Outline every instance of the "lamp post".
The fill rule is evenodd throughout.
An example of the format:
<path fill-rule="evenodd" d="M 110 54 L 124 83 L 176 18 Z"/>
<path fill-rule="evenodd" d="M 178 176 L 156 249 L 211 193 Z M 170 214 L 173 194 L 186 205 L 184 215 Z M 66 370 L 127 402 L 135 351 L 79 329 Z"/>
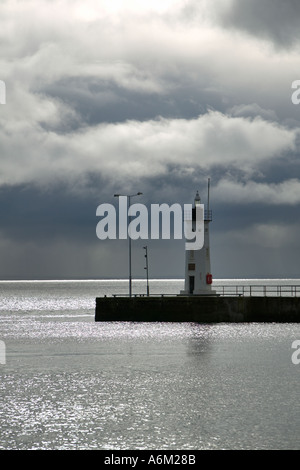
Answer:
<path fill-rule="evenodd" d="M 147 296 L 149 296 L 149 284 L 148 267 L 148 257 L 147 246 L 144 246 L 145 251 L 146 267 L 144 269 L 146 270 L 147 284 Z"/>
<path fill-rule="evenodd" d="M 128 234 L 129 236 L 129 297 L 133 296 L 132 295 L 132 278 L 131 259 L 131 238 L 130 234 Z M 129 195 L 115 194 L 114 193 L 114 197 L 118 197 L 123 196 L 127 197 L 128 201 L 128 213 L 131 203 L 131 197 L 133 197 L 138 196 L 144 194 L 141 192 L 137 192 L 139 193 Z"/>

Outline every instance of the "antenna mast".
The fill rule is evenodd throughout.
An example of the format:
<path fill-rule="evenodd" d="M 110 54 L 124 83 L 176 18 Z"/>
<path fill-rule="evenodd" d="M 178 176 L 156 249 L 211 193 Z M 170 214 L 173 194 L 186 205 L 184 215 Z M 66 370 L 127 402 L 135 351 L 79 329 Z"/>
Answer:
<path fill-rule="evenodd" d="M 207 210 L 209 214 L 210 199 L 210 178 L 208 178 L 208 188 L 207 203 Z"/>

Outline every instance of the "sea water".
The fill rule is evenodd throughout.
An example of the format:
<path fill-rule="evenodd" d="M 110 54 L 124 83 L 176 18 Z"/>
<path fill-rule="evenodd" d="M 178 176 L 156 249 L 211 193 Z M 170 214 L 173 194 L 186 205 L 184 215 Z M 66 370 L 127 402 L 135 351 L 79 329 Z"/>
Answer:
<path fill-rule="evenodd" d="M 57 450 L 90 449 L 131 450 L 135 449 L 184 450 L 219 449 L 300 449 L 299 371 L 300 365 L 292 361 L 292 343 L 300 338 L 299 324 L 230 324 L 94 322 L 96 296 L 128 293 L 128 281 L 108 280 L 86 281 L 0 281 L 0 344 L 5 346 L 5 359 L 0 364 L 0 449 L 36 449 Z M 177 294 L 183 287 L 182 280 L 150 280 L 150 294 Z M 214 285 L 259 284 L 300 284 L 299 280 L 247 281 L 221 280 Z M 133 293 L 146 293 L 146 283 L 142 280 L 133 282 Z"/>

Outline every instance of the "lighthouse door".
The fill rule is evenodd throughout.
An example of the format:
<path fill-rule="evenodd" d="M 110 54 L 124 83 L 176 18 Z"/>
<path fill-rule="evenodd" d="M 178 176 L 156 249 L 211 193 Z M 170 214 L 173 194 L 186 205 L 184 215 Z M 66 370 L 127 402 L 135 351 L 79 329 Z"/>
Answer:
<path fill-rule="evenodd" d="M 189 276 L 189 293 L 192 294 L 193 294 L 194 288 L 195 279 L 194 276 Z"/>

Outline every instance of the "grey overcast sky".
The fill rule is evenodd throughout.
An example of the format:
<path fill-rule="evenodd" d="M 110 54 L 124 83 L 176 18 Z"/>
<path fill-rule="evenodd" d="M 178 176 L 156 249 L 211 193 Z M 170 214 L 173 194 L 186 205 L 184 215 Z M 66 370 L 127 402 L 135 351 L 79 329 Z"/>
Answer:
<path fill-rule="evenodd" d="M 26 0 L 1 0 L 0 5 L 0 79 L 6 83 L 6 104 L 0 104 L 0 279 L 126 278 L 128 273 L 128 245 L 126 240 L 99 240 L 96 236 L 96 207 L 102 203 L 119 204 L 113 194 L 143 192 L 138 201 L 149 208 L 152 203 L 191 203 L 197 190 L 206 205 L 207 178 L 211 178 L 211 205 L 213 220 L 210 226 L 212 271 L 214 278 L 300 278 L 300 169 L 299 154 L 300 106 L 292 103 L 292 82 L 300 79 L 300 4 L 298 0 L 85 0 Z M 184 240 L 147 240 L 150 278 L 184 278 Z M 144 277 L 144 240 L 133 241 L 133 277 Z"/>

